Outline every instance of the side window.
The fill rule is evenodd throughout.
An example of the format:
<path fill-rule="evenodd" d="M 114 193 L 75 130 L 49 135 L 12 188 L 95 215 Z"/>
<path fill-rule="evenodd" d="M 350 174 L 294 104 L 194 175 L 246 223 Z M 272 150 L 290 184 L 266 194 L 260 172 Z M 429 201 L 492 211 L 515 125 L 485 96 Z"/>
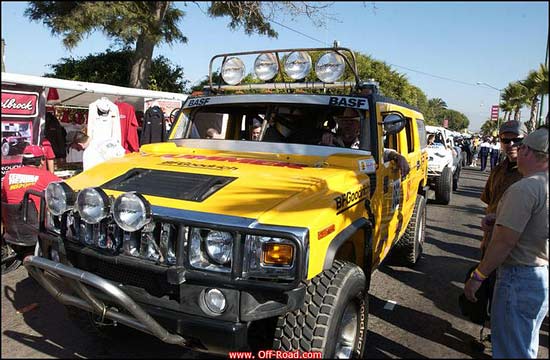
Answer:
<path fill-rule="evenodd" d="M 424 121 L 421 119 L 416 119 L 416 121 L 418 132 L 420 143 L 420 148 L 422 149 L 426 147 L 427 145 L 427 136 Z"/>
<path fill-rule="evenodd" d="M 397 134 L 394 134 L 390 135 L 386 135 L 384 141 L 384 148 L 388 149 L 392 149 L 397 151 Z"/>
<path fill-rule="evenodd" d="M 415 150 L 414 135 L 412 127 L 412 119 L 408 118 L 407 118 L 405 130 L 408 147 L 408 152 L 410 153 L 414 151 Z"/>

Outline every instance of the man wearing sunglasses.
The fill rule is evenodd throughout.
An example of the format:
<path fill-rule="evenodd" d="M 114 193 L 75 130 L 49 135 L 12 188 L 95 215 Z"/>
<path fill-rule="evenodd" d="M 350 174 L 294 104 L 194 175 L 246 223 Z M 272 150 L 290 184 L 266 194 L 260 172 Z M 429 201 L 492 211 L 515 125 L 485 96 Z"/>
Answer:
<path fill-rule="evenodd" d="M 491 316 L 491 339 L 494 358 L 537 358 L 540 328 L 544 318 L 548 311 L 548 260 L 549 256 L 548 193 L 548 128 L 542 127 L 527 135 L 517 150 L 517 163 L 522 179 L 510 186 L 503 195 L 497 207 L 495 226 L 484 257 L 465 284 L 464 293 L 470 301 L 476 301 L 476 292 L 487 278 L 486 275 L 497 269 L 497 277 L 493 294 Z"/>
<path fill-rule="evenodd" d="M 499 135 L 501 152 L 505 154 L 506 158 L 492 170 L 480 198 L 483 202 L 487 204 L 486 214 L 481 223 L 482 230 L 484 231 L 483 238 L 480 247 L 483 254 L 490 238 L 492 229 L 494 223 L 496 210 L 499 200 L 509 186 L 521 179 L 521 175 L 518 170 L 517 163 L 517 150 L 523 139 L 526 134 L 526 130 L 525 125 L 518 121 L 508 121 L 501 125 L 499 131 Z"/>

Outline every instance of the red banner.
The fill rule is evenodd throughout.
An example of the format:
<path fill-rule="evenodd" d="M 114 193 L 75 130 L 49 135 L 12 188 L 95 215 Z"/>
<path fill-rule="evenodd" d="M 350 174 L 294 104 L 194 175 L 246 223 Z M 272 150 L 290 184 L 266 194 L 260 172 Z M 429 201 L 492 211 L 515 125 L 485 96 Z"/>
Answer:
<path fill-rule="evenodd" d="M 4 91 L 3 89 L 1 99 L 1 113 L 3 117 L 35 117 L 38 113 L 38 106 L 37 108 L 39 94 L 35 92 L 11 91 Z"/>
<path fill-rule="evenodd" d="M 499 112 L 499 106 L 497 105 L 493 105 L 491 108 L 491 119 L 492 121 L 496 121 L 498 120 Z"/>

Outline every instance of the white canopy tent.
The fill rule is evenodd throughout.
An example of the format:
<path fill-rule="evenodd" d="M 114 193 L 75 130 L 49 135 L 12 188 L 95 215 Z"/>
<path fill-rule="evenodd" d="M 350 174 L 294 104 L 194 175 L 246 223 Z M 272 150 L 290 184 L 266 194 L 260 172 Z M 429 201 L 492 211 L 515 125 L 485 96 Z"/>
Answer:
<path fill-rule="evenodd" d="M 105 84 L 60 79 L 2 72 L 1 77 L 2 84 L 16 84 L 40 86 L 45 88 L 45 94 L 47 94 L 50 88 L 55 88 L 59 96 L 59 100 L 48 100 L 47 105 L 72 107 L 77 108 L 88 108 L 89 104 L 102 97 L 106 97 L 113 102 L 118 98 L 122 98 L 125 102 L 132 104 L 137 111 L 143 109 L 145 99 L 164 99 L 185 101 L 189 95 L 184 94 L 140 89 L 123 87 Z"/>

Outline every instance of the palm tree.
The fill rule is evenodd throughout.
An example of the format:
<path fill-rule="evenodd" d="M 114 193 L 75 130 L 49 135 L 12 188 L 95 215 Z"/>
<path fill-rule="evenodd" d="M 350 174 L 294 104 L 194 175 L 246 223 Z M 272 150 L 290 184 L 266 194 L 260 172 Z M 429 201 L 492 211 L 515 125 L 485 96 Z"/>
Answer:
<path fill-rule="evenodd" d="M 527 93 L 527 88 L 519 82 L 512 82 L 505 88 L 502 95 L 502 99 L 507 102 L 512 106 L 512 110 L 514 113 L 514 120 L 519 121 L 520 111 L 523 106 L 529 104 L 529 101 Z"/>
<path fill-rule="evenodd" d="M 530 114 L 529 121 L 525 124 L 529 133 L 536 128 L 537 115 L 539 104 L 539 95 L 542 96 L 549 93 L 548 67 L 541 63 L 538 70 L 530 71 L 526 79 L 520 82 L 527 90 L 527 95 L 530 100 Z"/>
<path fill-rule="evenodd" d="M 513 110 L 513 105 L 506 99 L 505 99 L 503 95 L 503 98 L 500 103 L 500 107 L 504 112 L 503 120 L 508 121 L 509 121 Z"/>

